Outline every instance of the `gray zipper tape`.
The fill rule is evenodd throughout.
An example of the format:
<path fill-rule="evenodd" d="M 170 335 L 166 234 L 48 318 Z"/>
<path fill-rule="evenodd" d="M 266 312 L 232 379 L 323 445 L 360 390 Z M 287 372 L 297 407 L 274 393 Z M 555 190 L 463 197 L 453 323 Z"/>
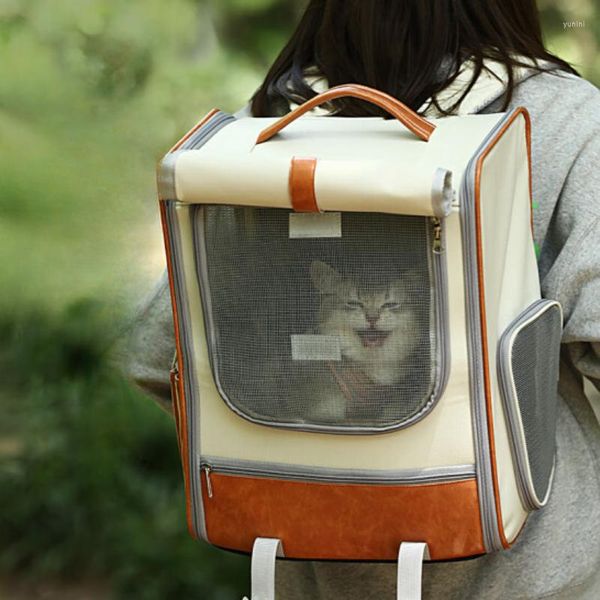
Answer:
<path fill-rule="evenodd" d="M 176 308 L 181 325 L 180 336 L 183 352 L 181 370 L 183 374 L 183 384 L 186 401 L 187 431 L 190 448 L 194 449 L 200 446 L 196 437 L 195 425 L 198 421 L 200 407 L 196 397 L 199 387 L 195 377 L 193 368 L 194 360 L 193 347 L 189 332 L 189 324 L 191 320 L 184 277 L 181 265 L 182 248 L 176 208 L 177 204 L 174 198 L 166 201 L 166 214 L 170 251 L 173 258 L 173 281 L 176 299 Z M 199 466 L 195 450 L 190 455 L 190 499 L 192 506 L 192 526 L 197 537 L 207 540 L 206 527 L 201 492 L 201 482 Z M 217 113 L 211 119 L 186 141 L 182 149 L 196 148 L 205 143 L 222 128 L 236 119 L 224 113 Z"/>
<path fill-rule="evenodd" d="M 194 400 L 194 393 L 198 388 L 193 367 L 193 346 L 188 332 L 189 312 L 184 276 L 181 270 L 181 241 L 176 211 L 176 202 L 168 201 L 166 205 L 166 211 L 171 253 L 174 258 L 172 268 L 173 279 L 176 297 L 176 305 L 179 321 L 182 325 L 180 329 L 180 340 L 183 351 L 180 368 L 182 372 L 184 389 L 187 421 L 187 432 L 190 448 L 195 448 L 197 443 L 195 436 L 195 424 L 199 416 L 199 403 Z M 192 513 L 192 524 L 196 535 L 201 538 L 207 540 L 206 528 L 201 493 L 199 466 L 195 461 L 195 453 L 190 451 L 190 500 L 193 508 Z"/>
<path fill-rule="evenodd" d="M 467 320 L 467 344 L 470 367 L 469 380 L 472 408 L 476 461 L 478 476 L 477 480 L 481 514 L 484 544 L 487 552 L 503 549 L 498 524 L 493 480 L 486 400 L 485 396 L 483 354 L 481 338 L 481 316 L 479 302 L 479 283 L 478 279 L 475 210 L 475 173 L 478 160 L 498 132 L 512 116 L 514 111 L 503 116 L 487 135 L 469 163 L 465 172 L 461 186 L 461 230 L 463 241 L 463 261 L 465 277 L 465 296 Z"/>
<path fill-rule="evenodd" d="M 475 478 L 475 465 L 461 465 L 414 469 L 392 470 L 358 469 L 339 469 L 278 463 L 249 461 L 205 456 L 199 458 L 200 468 L 205 471 L 226 474 L 253 477 L 268 478 L 320 483 L 384 485 L 417 485 L 422 484 L 461 481 Z"/>

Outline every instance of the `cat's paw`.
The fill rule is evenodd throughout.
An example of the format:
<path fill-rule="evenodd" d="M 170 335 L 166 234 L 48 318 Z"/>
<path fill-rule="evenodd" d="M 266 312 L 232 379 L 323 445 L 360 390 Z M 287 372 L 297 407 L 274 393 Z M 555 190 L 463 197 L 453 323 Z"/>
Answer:
<path fill-rule="evenodd" d="M 347 405 L 345 398 L 341 398 L 334 396 L 326 398 L 320 399 L 311 406 L 309 417 L 309 422 L 316 424 L 324 424 L 341 423 L 345 420 Z"/>

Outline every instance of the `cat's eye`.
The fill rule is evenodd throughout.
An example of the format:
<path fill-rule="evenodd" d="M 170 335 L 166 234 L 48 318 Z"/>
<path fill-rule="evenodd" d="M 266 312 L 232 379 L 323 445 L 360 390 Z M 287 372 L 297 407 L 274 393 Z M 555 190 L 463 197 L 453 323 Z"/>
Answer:
<path fill-rule="evenodd" d="M 383 304 L 381 308 L 387 310 L 396 310 L 400 308 L 400 303 L 396 302 L 390 302 Z"/>
<path fill-rule="evenodd" d="M 362 308 L 363 308 L 363 304 L 359 301 L 347 301 L 345 305 L 347 309 L 352 310 L 356 310 Z"/>

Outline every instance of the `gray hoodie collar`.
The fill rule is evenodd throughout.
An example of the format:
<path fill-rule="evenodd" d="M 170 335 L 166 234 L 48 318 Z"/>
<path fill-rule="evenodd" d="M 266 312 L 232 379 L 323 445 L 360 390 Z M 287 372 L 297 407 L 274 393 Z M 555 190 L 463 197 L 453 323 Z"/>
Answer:
<path fill-rule="evenodd" d="M 484 109 L 503 95 L 506 91 L 508 79 L 507 71 L 504 64 L 487 59 L 484 63 L 485 67 L 481 72 L 477 80 L 468 94 L 453 114 L 460 116 L 477 113 Z M 454 81 L 437 95 L 437 103 L 443 110 L 449 110 L 458 99 L 472 80 L 474 69 L 473 61 L 469 60 L 463 64 L 458 75 Z M 533 61 L 523 58 L 523 63 L 530 63 L 531 67 L 516 67 L 513 72 L 515 85 L 540 73 L 539 69 L 552 70 L 553 64 L 546 61 Z M 420 107 L 419 112 L 431 118 L 440 118 L 441 114 L 429 99 Z"/>

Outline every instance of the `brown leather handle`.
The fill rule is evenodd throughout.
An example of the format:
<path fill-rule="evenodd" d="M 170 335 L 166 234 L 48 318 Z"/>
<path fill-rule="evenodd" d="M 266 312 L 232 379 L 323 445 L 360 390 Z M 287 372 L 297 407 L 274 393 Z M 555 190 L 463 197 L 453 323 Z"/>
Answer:
<path fill-rule="evenodd" d="M 422 117 L 395 98 L 383 92 L 358 84 L 346 84 L 331 88 L 304 103 L 261 132 L 257 140 L 257 144 L 266 142 L 287 126 L 307 112 L 323 104 L 339 98 L 352 97 L 370 102 L 380 107 L 398 120 L 423 141 L 428 141 L 435 128 L 433 124 Z"/>

